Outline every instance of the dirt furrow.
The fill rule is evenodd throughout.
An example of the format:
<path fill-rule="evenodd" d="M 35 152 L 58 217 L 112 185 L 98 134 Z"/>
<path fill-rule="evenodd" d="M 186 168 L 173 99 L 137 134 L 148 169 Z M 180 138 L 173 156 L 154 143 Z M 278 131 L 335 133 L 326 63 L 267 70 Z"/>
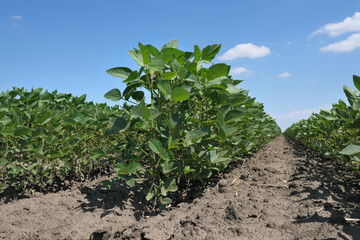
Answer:
<path fill-rule="evenodd" d="M 360 239 L 360 226 L 356 219 L 360 218 L 359 176 L 344 169 L 332 161 L 321 158 L 312 151 L 282 136 L 269 143 L 241 165 L 220 176 L 219 180 L 213 185 L 198 193 L 196 198 L 153 216 L 146 218 L 141 218 L 142 203 L 141 196 L 137 190 L 120 187 L 113 192 L 98 186 L 100 179 L 94 182 L 84 183 L 66 191 L 44 195 L 38 194 L 31 198 L 0 204 L 0 238 L 5 239 L 155 239 L 308 239 Z"/>

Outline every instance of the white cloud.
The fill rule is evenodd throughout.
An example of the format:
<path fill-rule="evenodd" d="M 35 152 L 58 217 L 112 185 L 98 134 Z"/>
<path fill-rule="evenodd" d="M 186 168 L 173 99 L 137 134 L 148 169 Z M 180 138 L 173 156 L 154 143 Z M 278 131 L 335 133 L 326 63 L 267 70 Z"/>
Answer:
<path fill-rule="evenodd" d="M 331 23 L 327 24 L 311 34 L 310 37 L 314 37 L 315 35 L 324 33 L 329 35 L 333 37 L 341 35 L 345 33 L 351 32 L 355 32 L 360 31 L 360 12 L 355 12 L 354 16 L 352 17 L 347 17 L 344 21 L 336 23 Z"/>
<path fill-rule="evenodd" d="M 234 68 L 230 70 L 230 74 L 233 75 L 238 75 L 244 73 L 249 72 L 249 70 L 243 67 L 236 67 L 238 68 Z"/>
<path fill-rule="evenodd" d="M 292 76 L 291 75 L 291 74 L 287 72 L 283 72 L 285 73 L 279 74 L 279 78 L 284 78 Z"/>
<path fill-rule="evenodd" d="M 357 48 L 360 48 L 360 33 L 355 33 L 357 34 L 353 34 L 346 39 L 326 46 L 321 48 L 321 51 L 326 52 L 333 52 L 338 53 L 351 51 Z"/>
<path fill-rule="evenodd" d="M 308 119 L 312 113 L 319 113 L 321 109 L 331 109 L 332 105 L 330 104 L 326 104 L 321 107 L 317 108 L 310 109 L 296 110 L 283 114 L 277 114 L 272 115 L 276 120 L 276 121 L 283 131 L 289 127 L 294 123 L 299 121 L 302 119 Z"/>
<path fill-rule="evenodd" d="M 11 19 L 18 20 L 23 20 L 23 17 L 21 16 L 11 16 Z"/>
<path fill-rule="evenodd" d="M 235 46 L 236 47 L 230 49 L 221 56 L 219 56 L 220 61 L 221 60 L 233 60 L 239 58 L 251 58 L 251 59 L 263 57 L 269 54 L 270 54 L 270 49 L 264 46 L 257 46 L 251 43 L 247 43 L 245 44 L 239 44 Z"/>

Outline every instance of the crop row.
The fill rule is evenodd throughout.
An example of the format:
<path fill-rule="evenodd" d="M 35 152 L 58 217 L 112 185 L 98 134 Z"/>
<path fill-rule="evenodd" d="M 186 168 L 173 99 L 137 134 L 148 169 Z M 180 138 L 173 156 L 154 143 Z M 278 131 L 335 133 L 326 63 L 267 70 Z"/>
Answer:
<path fill-rule="evenodd" d="M 47 91 L 43 92 L 41 88 L 29 91 L 14 87 L 13 90 L 0 93 L 0 192 L 10 186 L 14 187 L 18 190 L 22 190 L 35 187 L 42 188 L 52 184 L 57 179 L 72 177 L 83 179 L 85 175 L 96 169 L 103 168 L 108 164 L 104 159 L 111 159 L 111 155 L 115 154 L 120 136 L 105 134 L 113 124 L 115 117 L 123 112 L 117 107 L 110 108 L 105 104 L 96 104 L 85 101 L 86 95 L 74 97 L 70 94 L 59 94 L 55 91 L 51 93 Z"/>
<path fill-rule="evenodd" d="M 310 116 L 309 119 L 301 120 L 290 127 L 284 132 L 284 134 L 318 151 L 329 158 L 338 159 L 351 168 L 359 169 L 360 163 L 360 97 L 357 91 L 347 86 L 344 86 L 344 92 L 347 98 L 349 105 L 347 105 L 341 98 L 338 103 L 333 104 L 331 110 L 321 110 L 320 113 L 315 113 Z M 360 92 L 360 76 L 353 75 L 353 81 L 355 86 Z"/>

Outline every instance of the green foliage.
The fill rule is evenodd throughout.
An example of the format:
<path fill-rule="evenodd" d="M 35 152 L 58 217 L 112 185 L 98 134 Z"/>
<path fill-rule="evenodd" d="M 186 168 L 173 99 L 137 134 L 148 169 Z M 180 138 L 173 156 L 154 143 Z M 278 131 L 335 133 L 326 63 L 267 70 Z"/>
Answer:
<path fill-rule="evenodd" d="M 71 176 L 81 179 L 87 174 L 95 169 L 104 168 L 109 162 L 104 159 L 110 159 L 117 149 L 122 135 L 106 135 L 107 130 L 113 125 L 115 118 L 124 112 L 117 107 L 111 108 L 104 104 L 96 104 L 85 101 L 86 95 L 74 97 L 69 94 L 59 94 L 55 91 L 51 93 L 47 91 L 43 92 L 41 88 L 29 91 L 14 87 L 13 90 L 0 93 L 0 193 L 10 185 L 19 190 L 37 187 L 43 188 L 53 183 L 56 178 L 63 179 Z M 123 127 L 118 120 L 113 130 L 119 132 Z M 116 94 L 109 94 L 113 99 Z"/>
<path fill-rule="evenodd" d="M 224 170 L 231 161 L 241 160 L 241 156 L 251 153 L 262 146 L 280 133 L 280 129 L 272 118 L 265 113 L 262 105 L 249 96 L 247 92 L 236 87 L 241 81 L 232 79 L 229 75 L 230 66 L 223 64 L 214 64 L 206 69 L 203 64 L 210 64 L 220 49 L 220 44 L 210 45 L 201 50 L 198 46 L 194 46 L 194 52 L 182 51 L 178 49 L 178 40 L 172 40 L 164 45 L 160 50 L 151 45 L 138 44 L 139 49 L 130 50 L 129 54 L 139 66 L 140 70 L 131 70 L 125 67 L 112 68 L 107 71 L 110 75 L 123 78 L 127 86 L 122 93 L 117 89 L 111 90 L 104 96 L 111 100 L 126 100 L 123 108 L 125 113 L 116 120 L 110 132 L 115 133 L 122 131 L 126 134 L 126 146 L 122 154 L 121 162 L 116 169 L 119 178 L 132 185 L 136 182 L 143 183 L 146 199 L 161 207 L 170 204 L 176 193 L 179 185 L 196 179 L 200 180 L 211 176 L 212 171 Z M 144 91 L 149 92 L 150 98 L 146 103 Z M 112 187 L 114 183 L 106 181 L 103 185 Z M 126 102 L 137 102 L 131 105 Z"/>
<path fill-rule="evenodd" d="M 322 110 L 317 114 L 312 114 L 309 119 L 300 121 L 294 124 L 285 131 L 284 134 L 299 141 L 304 144 L 318 151 L 329 158 L 338 159 L 348 166 L 359 170 L 360 160 L 360 97 L 358 92 L 350 87 L 344 86 L 344 92 L 349 103 L 349 107 L 341 98 L 338 103 L 334 103 L 331 110 Z M 360 91 L 360 77 L 353 75 L 354 86 Z"/>

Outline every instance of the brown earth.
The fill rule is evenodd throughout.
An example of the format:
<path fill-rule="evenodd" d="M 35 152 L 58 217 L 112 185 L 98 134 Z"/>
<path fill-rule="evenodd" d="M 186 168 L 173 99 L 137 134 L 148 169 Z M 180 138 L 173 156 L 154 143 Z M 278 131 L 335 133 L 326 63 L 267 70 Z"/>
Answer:
<path fill-rule="evenodd" d="M 143 197 L 137 189 L 128 189 L 120 187 L 113 191 L 102 188 L 98 183 L 106 178 L 101 177 L 93 181 L 75 185 L 66 191 L 45 194 L 35 193 L 34 197 L 8 201 L 4 197 L 0 206 L 0 239 L 7 239 L 187 239 L 287 239 L 360 239 L 360 180 L 359 175 L 345 170 L 334 162 L 320 157 L 316 153 L 282 136 L 276 138 L 240 165 L 210 181 L 209 186 L 194 193 L 195 197 L 174 207 L 152 216 L 143 217 Z"/>

